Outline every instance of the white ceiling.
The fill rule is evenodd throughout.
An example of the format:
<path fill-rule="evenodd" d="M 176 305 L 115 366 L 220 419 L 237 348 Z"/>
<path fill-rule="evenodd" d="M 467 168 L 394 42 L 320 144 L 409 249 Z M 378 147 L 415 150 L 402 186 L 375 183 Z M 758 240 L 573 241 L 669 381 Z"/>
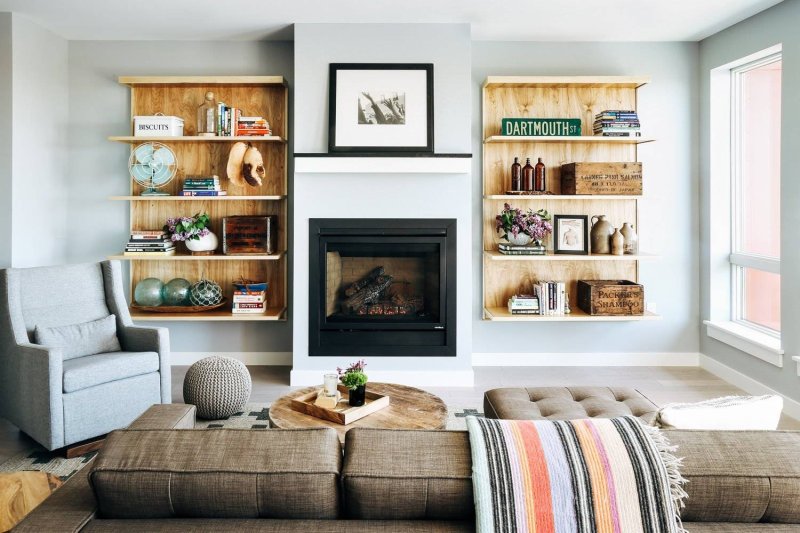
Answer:
<path fill-rule="evenodd" d="M 287 1 L 266 0 L 0 0 L 0 12 L 9 11 L 23 14 L 68 40 L 237 40 L 292 39 L 291 23 L 353 22 L 358 23 L 471 23 L 474 40 L 581 41 L 694 41 L 702 39 L 780 2 L 776 0 L 294 0 Z"/>

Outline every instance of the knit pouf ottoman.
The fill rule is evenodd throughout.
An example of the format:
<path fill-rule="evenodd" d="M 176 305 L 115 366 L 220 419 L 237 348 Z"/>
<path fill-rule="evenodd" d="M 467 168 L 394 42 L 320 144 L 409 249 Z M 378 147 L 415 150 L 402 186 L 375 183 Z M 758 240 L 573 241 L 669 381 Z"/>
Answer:
<path fill-rule="evenodd" d="M 227 357 L 210 356 L 193 364 L 186 373 L 183 386 L 183 394 L 185 403 L 195 405 L 198 417 L 212 420 L 226 418 L 237 412 L 241 411 L 250 397 L 252 386 L 251 378 L 248 370 L 242 361 Z"/>

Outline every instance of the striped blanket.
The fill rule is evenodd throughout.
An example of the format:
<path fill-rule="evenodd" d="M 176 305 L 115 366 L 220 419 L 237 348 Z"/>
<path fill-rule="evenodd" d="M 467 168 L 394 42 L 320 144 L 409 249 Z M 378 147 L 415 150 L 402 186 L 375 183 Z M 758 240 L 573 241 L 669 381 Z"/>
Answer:
<path fill-rule="evenodd" d="M 677 510 L 685 493 L 680 486 L 683 481 L 678 471 L 679 461 L 669 454 L 673 449 L 656 429 L 643 426 L 635 417 L 562 421 L 530 421 L 496 420 L 468 417 L 467 422 L 472 452 L 477 532 L 579 533 L 590 532 L 614 533 L 657 532 L 677 533 L 683 531 Z"/>

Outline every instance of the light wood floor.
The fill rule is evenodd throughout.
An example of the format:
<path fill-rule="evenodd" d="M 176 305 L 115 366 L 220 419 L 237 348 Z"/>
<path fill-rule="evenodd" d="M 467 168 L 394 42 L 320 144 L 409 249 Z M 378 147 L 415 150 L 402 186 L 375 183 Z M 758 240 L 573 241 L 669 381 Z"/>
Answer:
<path fill-rule="evenodd" d="M 744 394 L 741 390 L 723 381 L 702 369 L 694 367 L 503 367 L 477 367 L 475 371 L 475 387 L 428 387 L 429 391 L 441 397 L 448 405 L 463 408 L 482 408 L 482 398 L 486 390 L 501 387 L 526 386 L 622 386 L 636 388 L 655 403 L 661 405 L 672 402 L 696 401 L 734 394 Z M 252 403 L 270 403 L 289 391 L 289 368 L 257 366 L 250 369 L 253 382 Z M 12 455 L 35 446 L 34 442 L 5 420 L 0 418 L 0 463 Z M 182 385 L 184 376 L 188 367 L 173 367 L 173 402 L 182 402 Z M 784 416 L 781 425 L 782 429 L 800 429 L 800 422 Z"/>

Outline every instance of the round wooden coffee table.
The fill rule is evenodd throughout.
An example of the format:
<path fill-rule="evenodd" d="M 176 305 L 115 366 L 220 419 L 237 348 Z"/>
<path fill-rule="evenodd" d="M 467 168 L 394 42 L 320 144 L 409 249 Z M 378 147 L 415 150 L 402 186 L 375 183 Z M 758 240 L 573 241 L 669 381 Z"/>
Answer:
<path fill-rule="evenodd" d="M 345 426 L 296 411 L 290 406 L 291 399 L 319 390 L 323 385 L 310 387 L 295 391 L 281 397 L 269 407 L 270 427 L 289 429 L 319 427 L 330 427 L 336 430 L 339 435 L 340 441 L 344 442 L 344 435 L 350 429 L 357 427 L 393 429 L 444 429 L 447 421 L 447 409 L 445 403 L 438 397 L 425 391 L 412 387 L 396 384 L 368 382 L 366 390 L 390 397 L 390 405 L 376 412 Z"/>

